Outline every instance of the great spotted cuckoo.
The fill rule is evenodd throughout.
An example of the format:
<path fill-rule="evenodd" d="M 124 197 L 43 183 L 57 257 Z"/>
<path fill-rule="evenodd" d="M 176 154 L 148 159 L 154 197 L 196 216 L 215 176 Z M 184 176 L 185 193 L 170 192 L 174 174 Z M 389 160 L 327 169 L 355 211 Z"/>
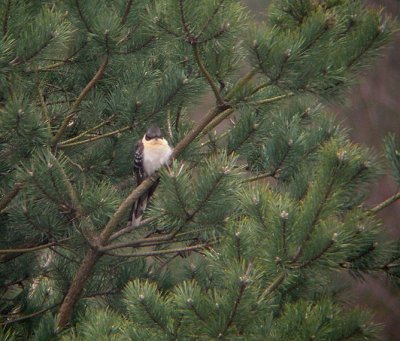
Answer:
<path fill-rule="evenodd" d="M 162 135 L 160 128 L 156 126 L 152 126 L 147 131 L 143 138 L 137 142 L 134 155 L 134 171 L 138 187 L 144 180 L 152 175 L 164 165 L 169 163 L 172 153 L 172 149 Z M 129 217 L 129 222 L 134 226 L 139 225 L 143 213 L 148 203 L 150 198 L 158 185 L 159 181 L 158 179 L 133 205 Z"/>

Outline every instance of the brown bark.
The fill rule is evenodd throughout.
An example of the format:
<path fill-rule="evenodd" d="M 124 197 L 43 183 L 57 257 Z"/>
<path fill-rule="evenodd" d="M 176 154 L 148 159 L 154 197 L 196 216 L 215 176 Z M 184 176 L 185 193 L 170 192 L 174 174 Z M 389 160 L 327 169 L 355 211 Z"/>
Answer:
<path fill-rule="evenodd" d="M 88 280 L 92 273 L 94 266 L 101 255 L 98 251 L 91 249 L 85 256 L 72 282 L 67 294 L 64 299 L 60 308 L 59 313 L 59 318 L 58 327 L 60 330 L 64 328 L 69 320 L 72 314 L 73 309 L 76 303 L 79 299 L 83 291 L 86 281 Z"/>

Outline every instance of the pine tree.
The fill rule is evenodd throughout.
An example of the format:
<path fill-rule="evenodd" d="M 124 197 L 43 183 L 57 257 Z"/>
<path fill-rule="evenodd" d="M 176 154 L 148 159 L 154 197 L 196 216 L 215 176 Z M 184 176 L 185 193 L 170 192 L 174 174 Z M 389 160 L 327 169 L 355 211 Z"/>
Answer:
<path fill-rule="evenodd" d="M 373 208 L 364 204 L 372 184 L 390 165 L 395 179 L 400 186 L 400 144 L 395 135 L 389 135 L 382 146 L 387 162 L 378 153 L 350 142 L 347 131 L 325 109 L 326 102 L 342 101 L 357 72 L 367 66 L 391 38 L 395 29 L 393 21 L 358 1 L 282 0 L 269 5 L 267 22 L 256 26 L 240 0 L 194 0 L 38 1 L 8 0 L 1 2 L 0 89 L 1 192 L 0 209 L 0 287 L 2 339 L 131 340 L 243 339 L 248 340 L 322 340 L 369 339 L 378 335 L 369 313 L 344 307 L 339 295 L 341 289 L 334 281 L 339 271 L 357 276 L 384 273 L 399 286 L 400 243 L 387 237 L 376 214 L 400 198 L 400 192 Z M 159 124 L 174 149 L 172 164 L 136 187 L 133 176 L 133 146 L 150 124 Z M 160 184 L 139 228 L 126 225 L 131 204 L 159 178 Z M 191 121 L 191 112 L 208 90 L 215 96 L 213 107 L 196 122 Z M 214 130 L 225 122 L 224 129 Z"/>

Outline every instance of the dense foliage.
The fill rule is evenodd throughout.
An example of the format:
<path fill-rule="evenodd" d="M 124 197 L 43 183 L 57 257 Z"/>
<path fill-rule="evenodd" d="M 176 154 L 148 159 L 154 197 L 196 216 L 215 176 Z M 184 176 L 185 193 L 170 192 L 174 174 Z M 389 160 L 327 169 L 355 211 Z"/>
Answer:
<path fill-rule="evenodd" d="M 372 183 L 390 167 L 400 186 L 400 144 L 392 134 L 384 141 L 383 156 L 349 141 L 347 133 L 324 108 L 326 101 L 342 101 L 357 71 L 367 66 L 394 33 L 393 22 L 358 1 L 333 0 L 327 1 L 299 0 L 274 1 L 268 8 L 268 22 L 256 26 L 239 0 L 193 0 L 39 1 L 9 0 L 0 2 L 0 184 L 1 188 L 0 213 L 0 337 L 4 339 L 125 340 L 245 339 L 250 340 L 334 340 L 374 338 L 377 329 L 367 312 L 345 308 L 339 296 L 338 272 L 360 276 L 384 271 L 398 287 L 400 244 L 386 236 L 376 213 L 400 198 L 399 192 L 373 209 L 364 205 Z M 150 124 L 159 124 L 174 148 L 174 163 L 136 188 L 132 173 L 134 144 Z M 126 225 L 130 205 L 159 178 L 159 186 L 139 228 Z M 195 123 L 190 114 L 208 91 L 216 98 L 212 108 Z"/>

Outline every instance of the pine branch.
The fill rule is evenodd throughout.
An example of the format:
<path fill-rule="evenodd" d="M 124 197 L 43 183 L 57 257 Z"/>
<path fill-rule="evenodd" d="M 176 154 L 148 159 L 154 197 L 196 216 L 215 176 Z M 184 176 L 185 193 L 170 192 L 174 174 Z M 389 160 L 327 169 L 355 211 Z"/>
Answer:
<path fill-rule="evenodd" d="M 202 62 L 200 57 L 198 45 L 195 43 L 192 44 L 193 48 L 193 51 L 196 62 L 200 69 L 203 75 L 206 79 L 210 86 L 214 94 L 217 101 L 218 105 L 222 106 L 226 104 L 219 91 L 211 76 L 206 68 Z"/>
<path fill-rule="evenodd" d="M 194 305 L 192 301 L 188 302 L 190 308 L 194 313 L 195 315 L 201 322 L 206 323 L 206 319 L 200 315 L 200 314 Z"/>
<path fill-rule="evenodd" d="M 169 334 L 166 326 L 163 325 L 149 309 L 147 305 L 145 304 L 144 300 L 139 300 L 140 303 L 144 308 L 147 314 L 156 325 L 160 327 L 161 330 L 167 335 Z"/>
<path fill-rule="evenodd" d="M 43 72 L 48 72 L 52 71 L 57 68 L 63 66 L 67 64 L 70 64 L 74 62 L 74 58 L 79 52 L 85 48 L 88 43 L 85 41 L 80 47 L 69 56 L 64 59 L 61 60 L 56 63 L 41 67 L 36 67 L 38 68 L 34 71 Z M 47 103 L 48 106 L 51 103 Z"/>
<path fill-rule="evenodd" d="M 277 171 L 273 172 L 272 172 L 260 174 L 252 177 L 247 178 L 244 180 L 242 180 L 242 183 L 247 183 L 254 182 L 260 180 L 265 179 L 269 177 L 273 177 L 276 172 Z"/>
<path fill-rule="evenodd" d="M 269 104 L 275 102 L 289 97 L 294 96 L 294 93 L 290 92 L 290 93 L 274 97 L 265 99 L 255 102 L 254 102 L 251 104 L 260 105 Z"/>
<path fill-rule="evenodd" d="M 180 17 L 184 32 L 186 36 L 186 41 L 190 43 L 192 45 L 196 43 L 196 39 L 192 34 L 190 31 L 188 24 L 186 21 L 183 8 L 183 1 L 185 0 L 179 0 L 179 5 Z"/>
<path fill-rule="evenodd" d="M 341 267 L 346 268 L 350 268 L 352 264 L 353 263 L 365 257 L 370 254 L 374 251 L 376 250 L 376 244 L 377 243 L 373 242 L 364 250 L 362 252 L 351 257 L 348 257 L 345 262 L 341 263 L 340 264 Z"/>
<path fill-rule="evenodd" d="M 286 218 L 282 218 L 283 222 L 282 229 L 282 250 L 285 257 L 286 257 L 288 252 L 287 241 L 288 238 L 287 233 L 287 220 Z"/>
<path fill-rule="evenodd" d="M 239 293 L 235 301 L 230 317 L 225 326 L 222 332 L 220 333 L 219 338 L 222 338 L 228 329 L 230 328 L 234 321 L 237 314 L 237 311 L 245 290 L 249 282 L 249 277 L 252 267 L 253 264 L 251 260 L 247 266 L 246 273 L 240 278 Z"/>
<path fill-rule="evenodd" d="M 0 286 L 1 289 L 6 289 L 6 290 L 10 287 L 15 285 L 19 285 L 22 286 L 22 284 L 27 278 L 28 280 L 28 275 L 26 274 L 24 274 L 23 278 L 12 281 L 7 283 Z"/>
<path fill-rule="evenodd" d="M 81 9 L 79 0 L 75 0 L 75 4 L 78 12 L 78 14 L 86 29 L 89 33 L 93 33 L 93 32 L 89 26 L 89 25 L 86 19 L 83 14 L 83 13 Z"/>
<path fill-rule="evenodd" d="M 216 117 L 213 121 L 209 123 L 202 133 L 202 136 L 204 136 L 210 131 L 216 127 L 223 121 L 229 117 L 234 111 L 234 109 L 233 108 L 228 108 L 228 110 L 226 110 L 221 114 L 217 116 Z M 283 95 L 265 99 L 254 103 L 252 104 L 259 105 L 268 104 L 276 102 L 288 97 L 290 97 L 294 95 L 293 93 Z M 230 107 L 230 104 L 226 104 L 229 106 Z"/>
<path fill-rule="evenodd" d="M 257 74 L 257 70 L 255 69 L 253 69 L 247 74 L 237 82 L 235 84 L 226 96 L 226 100 L 228 101 L 232 99 L 233 99 L 234 95 L 239 91 Z"/>
<path fill-rule="evenodd" d="M 83 211 L 79 201 L 78 196 L 68 177 L 63 168 L 59 163 L 55 156 L 53 154 L 49 154 L 57 166 L 58 169 L 63 178 L 63 182 L 66 188 L 71 201 L 74 208 L 77 210 L 79 217 L 83 217 Z"/>
<path fill-rule="evenodd" d="M 57 241 L 50 243 L 46 243 L 37 237 L 35 239 L 17 246 L 16 248 L 10 249 L 6 249 L 0 250 L 0 263 L 6 263 L 24 254 L 25 253 L 38 251 L 47 248 L 51 248 L 51 246 L 61 246 L 65 242 L 73 238 L 67 238 Z"/>
<path fill-rule="evenodd" d="M 199 204 L 197 208 L 192 212 L 190 214 L 187 218 L 186 221 L 186 223 L 192 220 L 196 215 L 203 207 L 209 200 L 214 191 L 217 187 L 220 182 L 224 177 L 224 173 L 220 173 L 215 180 L 215 181 L 214 185 L 210 187 L 210 189 L 206 194 L 203 199 Z M 179 228 L 178 230 L 174 232 L 174 235 L 178 233 L 179 232 Z"/>
<path fill-rule="evenodd" d="M 158 24 L 156 25 L 167 33 L 175 37 L 175 38 L 179 38 L 180 36 L 179 34 L 173 31 L 167 27 L 159 20 L 158 20 L 156 24 Z"/>
<path fill-rule="evenodd" d="M 258 221 L 264 229 L 264 231 L 268 231 L 268 226 L 267 226 L 265 218 L 262 215 L 260 209 L 260 205 L 259 205 L 255 203 L 256 212 L 256 216 L 258 219 Z"/>
<path fill-rule="evenodd" d="M 257 304 L 259 304 L 267 297 L 272 294 L 272 292 L 276 290 L 283 282 L 286 276 L 286 274 L 282 273 L 280 273 L 268 287 L 264 290 L 259 299 L 257 302 Z"/>
<path fill-rule="evenodd" d="M 233 108 L 229 108 L 228 110 L 223 111 L 220 115 L 216 116 L 216 118 L 207 125 L 207 126 L 202 132 L 201 136 L 204 136 L 209 132 L 216 127 L 223 121 L 229 117 L 234 111 L 234 109 Z"/>
<path fill-rule="evenodd" d="M 129 14 L 131 9 L 132 3 L 133 1 L 132 0 L 128 0 L 127 3 L 123 16 L 121 20 L 121 25 L 124 25 Z"/>
<path fill-rule="evenodd" d="M 330 27 L 330 23 L 326 22 L 325 23 L 316 36 L 311 40 L 310 40 L 308 44 L 302 48 L 303 53 L 305 53 L 306 50 L 310 50 L 311 48 L 315 46 L 315 45 L 321 38 L 325 33 L 329 31 Z"/>
<path fill-rule="evenodd" d="M 69 262 L 74 263 L 80 265 L 80 262 L 77 260 L 65 255 L 59 251 L 55 248 L 53 247 L 49 247 L 50 250 L 61 257 Z"/>
<path fill-rule="evenodd" d="M 182 208 L 184 212 L 186 217 L 189 217 L 190 215 L 186 209 L 184 200 L 183 199 L 181 196 L 178 186 L 177 178 L 174 176 L 173 175 L 172 179 L 174 187 L 174 191 L 175 193 L 181 208 Z"/>
<path fill-rule="evenodd" d="M 33 59 L 38 55 L 47 47 L 48 47 L 51 42 L 55 37 L 54 33 L 51 33 L 48 39 L 41 44 L 36 51 L 33 52 L 28 56 L 22 60 L 18 58 L 18 57 L 11 62 L 10 63 L 11 65 L 16 66 L 20 65 L 24 63 L 27 63 Z"/>
<path fill-rule="evenodd" d="M 58 329 L 61 330 L 65 327 L 72 313 L 73 309 L 75 305 L 82 293 L 85 285 L 91 274 L 93 270 L 94 266 L 97 262 L 101 255 L 98 251 L 93 249 L 89 249 L 84 258 L 79 268 L 75 274 L 74 278 L 63 301 L 59 310 L 59 314 Z"/>
<path fill-rule="evenodd" d="M 218 116 L 229 116 L 233 111 L 233 109 L 224 107 L 218 107 L 209 111 L 209 112 L 198 124 L 192 131 L 188 134 L 175 146 L 173 154 L 173 158 L 178 157 L 183 151 L 193 140 L 199 136 L 204 136 L 208 128 L 206 128 L 213 119 Z"/>
<path fill-rule="evenodd" d="M 296 253 L 293 258 L 292 263 L 295 263 L 301 256 L 306 242 L 308 242 L 311 237 L 312 232 L 319 219 L 321 213 L 330 195 L 334 185 L 335 177 L 333 174 L 326 190 L 324 194 L 324 196 L 319 205 L 311 223 L 301 245 L 298 249 Z"/>
<path fill-rule="evenodd" d="M 209 243 L 185 247 L 173 249 L 160 250 L 144 252 L 140 253 L 126 254 L 118 254 L 110 252 L 105 252 L 107 255 L 117 257 L 147 257 L 156 256 L 173 253 L 181 253 L 207 248 L 216 243 L 214 242 L 207 242 Z"/>
<path fill-rule="evenodd" d="M 36 317 L 37 317 L 47 312 L 48 311 L 53 309 L 59 306 L 60 304 L 61 303 L 57 303 L 45 308 L 40 310 L 36 312 L 32 313 L 28 315 L 21 316 L 12 320 L 9 320 L 4 322 L 0 322 L 0 326 L 7 326 L 7 325 L 23 321 Z"/>
<path fill-rule="evenodd" d="M 99 251 L 104 252 L 106 252 L 110 250 L 124 248 L 134 248 L 146 246 L 149 244 L 161 242 L 165 242 L 170 241 L 174 236 L 176 236 L 171 233 L 169 234 L 164 235 L 157 237 L 152 237 L 148 236 L 144 238 L 126 242 L 117 243 L 106 245 L 100 248 Z"/>
<path fill-rule="evenodd" d="M 29 212 L 24 204 L 22 208 L 22 212 L 24 217 L 33 229 L 39 232 L 39 234 L 48 236 L 53 239 L 57 239 L 47 230 L 36 225 L 35 223 L 30 216 L 28 212 Z"/>
<path fill-rule="evenodd" d="M 379 36 L 381 32 L 380 30 L 377 30 L 375 34 L 365 47 L 355 56 L 347 63 L 347 68 L 350 69 L 369 51 L 372 47 L 374 43 Z"/>
<path fill-rule="evenodd" d="M 95 292 L 87 294 L 86 294 L 81 298 L 91 298 L 101 296 L 115 295 L 120 293 L 121 290 L 109 290 L 107 291 L 103 291 Z"/>
<path fill-rule="evenodd" d="M 263 63 L 264 64 L 258 49 L 258 45 L 255 45 L 253 50 L 255 54 L 257 60 L 258 66 L 261 72 L 262 71 L 265 75 L 266 73 Z"/>
<path fill-rule="evenodd" d="M 124 228 L 116 232 L 110 236 L 109 241 L 112 241 L 127 233 L 131 232 L 139 228 L 143 227 L 160 218 L 163 215 L 159 215 L 157 216 L 149 217 L 149 218 L 142 220 L 138 226 L 135 226 L 131 224 L 129 224 Z"/>
<path fill-rule="evenodd" d="M 44 195 L 54 203 L 58 206 L 60 206 L 63 208 L 70 208 L 70 206 L 68 204 L 61 200 L 62 199 L 58 196 L 54 196 L 45 189 L 39 182 L 36 177 L 33 177 L 33 182 L 36 187 L 40 190 L 43 195 Z"/>
<path fill-rule="evenodd" d="M 8 23 L 10 14 L 11 4 L 11 0 L 7 0 L 7 2 L 4 13 L 3 26 L 3 37 L 7 35 L 8 31 Z"/>
<path fill-rule="evenodd" d="M 303 263 L 292 267 L 288 266 L 291 268 L 298 269 L 303 269 L 309 267 L 313 263 L 318 260 L 334 245 L 335 242 L 332 238 L 324 247 L 321 251 L 310 259 Z"/>
<path fill-rule="evenodd" d="M 126 55 L 130 54 L 135 53 L 149 46 L 152 42 L 156 41 L 156 36 L 152 36 L 139 46 L 132 48 L 132 49 L 121 52 L 116 52 L 116 54 L 122 55 Z"/>
<path fill-rule="evenodd" d="M 97 239 L 91 237 L 89 238 L 86 234 L 86 230 L 93 231 L 94 227 L 89 217 L 84 214 L 84 209 L 80 203 L 79 198 L 74 188 L 65 171 L 56 158 L 53 154 L 50 154 L 53 160 L 57 165 L 61 175 L 62 175 L 62 180 L 67 190 L 67 192 L 72 203 L 74 210 L 74 214 L 77 219 L 83 224 L 83 228 L 79 230 L 81 234 L 85 240 L 92 249 L 98 249 L 99 245 L 97 243 Z"/>
<path fill-rule="evenodd" d="M 76 111 L 83 100 L 89 92 L 102 77 L 106 68 L 108 64 L 109 58 L 107 54 L 102 63 L 94 76 L 82 91 L 71 107 L 70 112 L 65 118 L 60 127 L 53 138 L 51 143 L 54 148 L 67 128 L 71 120 L 75 115 Z"/>
<path fill-rule="evenodd" d="M 165 245 L 169 244 L 182 242 L 187 241 L 192 241 L 197 239 L 197 237 L 193 237 L 182 239 L 180 238 L 178 239 L 177 233 L 171 233 L 167 234 L 157 237 L 150 237 L 156 233 L 152 232 L 146 236 L 140 239 L 133 240 L 125 242 L 110 244 L 103 247 L 99 248 L 99 251 L 106 253 L 110 250 L 120 249 L 125 248 L 138 248 L 154 246 Z M 178 235 L 180 236 L 185 235 L 183 233 Z"/>
<path fill-rule="evenodd" d="M 235 238 L 236 244 L 235 246 L 237 255 L 236 253 L 236 256 L 238 261 L 242 260 L 241 259 L 241 241 L 240 236 L 239 234 L 235 234 Z"/>
<path fill-rule="evenodd" d="M 38 77 L 38 72 L 35 73 L 36 79 L 37 95 L 38 95 L 41 107 L 44 120 L 44 121 L 47 125 L 48 130 L 50 137 L 52 134 L 50 120 L 48 113 L 47 107 L 41 90 L 39 76 Z"/>
<path fill-rule="evenodd" d="M 99 140 L 105 138 L 120 134 L 121 133 L 130 129 L 131 129 L 131 126 L 126 126 L 122 128 L 111 132 L 109 132 L 101 135 L 97 135 L 88 139 L 70 143 L 62 143 L 58 144 L 58 148 L 61 149 L 72 147 L 73 147 L 84 144 Z"/>
<path fill-rule="evenodd" d="M 239 143 L 235 145 L 235 148 L 229 149 L 227 150 L 227 154 L 230 155 L 231 155 L 235 152 L 236 152 L 252 137 L 257 130 L 257 126 L 255 125 L 252 126 L 252 127 L 247 133 L 244 137 Z"/>
<path fill-rule="evenodd" d="M 88 134 L 98 129 L 111 122 L 116 115 L 115 113 L 108 118 L 104 121 L 97 125 L 93 127 L 88 129 L 80 134 L 74 137 L 64 141 L 60 142 L 60 145 L 67 144 L 68 144 L 77 140 L 78 140 Z"/>
<path fill-rule="evenodd" d="M 17 182 L 11 190 L 11 191 L 4 195 L 0 202 L 0 213 L 4 212 L 3 211 L 7 206 L 18 194 L 22 188 L 23 187 L 23 183 L 21 182 Z"/>
<path fill-rule="evenodd" d="M 367 339 L 366 335 L 363 332 L 360 326 L 356 326 L 353 330 L 348 332 L 347 335 L 342 336 L 340 339 L 337 340 L 341 341 L 358 339 Z M 355 337 L 360 336 L 357 338 Z"/>
<path fill-rule="evenodd" d="M 250 95 L 251 96 L 255 94 L 259 91 L 269 86 L 271 84 L 268 82 L 264 82 L 266 83 L 262 83 L 254 88 L 251 92 Z M 247 99 L 246 97 L 245 99 Z"/>
<path fill-rule="evenodd" d="M 273 78 L 272 78 L 269 76 L 268 76 L 273 84 L 278 84 L 279 81 L 284 74 L 285 68 L 287 67 L 287 63 L 289 59 L 290 55 L 289 51 L 286 51 L 283 57 L 283 62 L 281 63 L 279 71 L 277 75 Z"/>
<path fill-rule="evenodd" d="M 205 22 L 203 26 L 198 33 L 195 38 L 197 40 L 199 40 L 200 37 L 204 32 L 207 28 L 218 13 L 223 4 L 225 0 L 219 0 L 219 2 L 215 8 L 213 12 L 208 18 L 206 22 Z"/>

